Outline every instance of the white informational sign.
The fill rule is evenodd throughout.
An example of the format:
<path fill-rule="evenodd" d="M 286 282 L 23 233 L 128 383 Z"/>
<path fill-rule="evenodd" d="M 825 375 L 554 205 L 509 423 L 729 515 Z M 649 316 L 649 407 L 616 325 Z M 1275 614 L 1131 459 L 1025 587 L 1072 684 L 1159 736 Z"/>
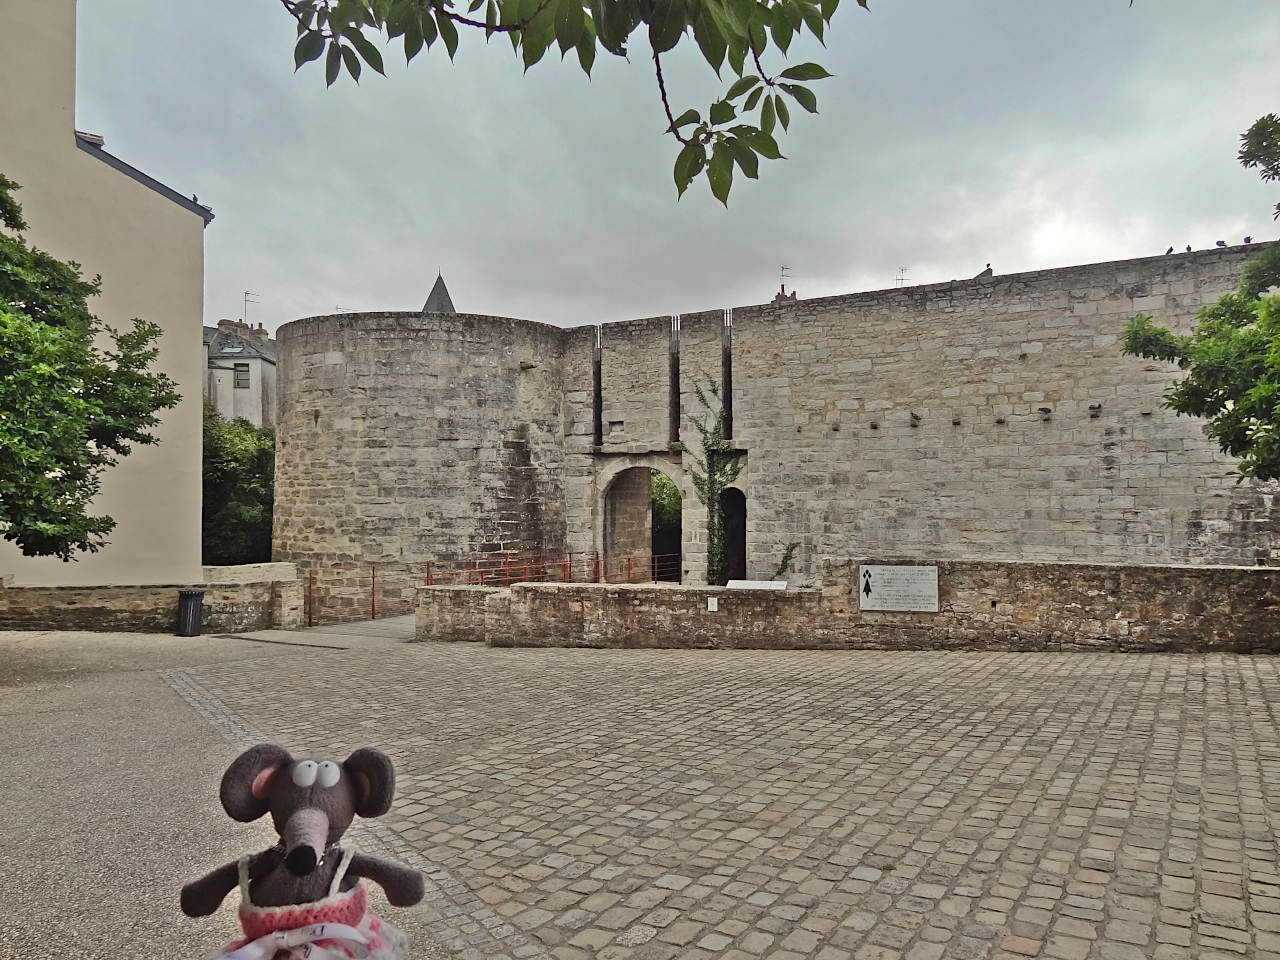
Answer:
<path fill-rule="evenodd" d="M 787 581 L 772 580 L 768 581 L 752 580 L 729 580 L 726 586 L 731 589 L 750 589 L 784 591 L 787 589 Z"/>
<path fill-rule="evenodd" d="M 718 597 L 707 597 L 707 612 L 718 612 Z"/>
<path fill-rule="evenodd" d="M 937 566 L 904 566 L 862 565 L 859 569 L 859 610 L 869 611 L 939 612 Z"/>

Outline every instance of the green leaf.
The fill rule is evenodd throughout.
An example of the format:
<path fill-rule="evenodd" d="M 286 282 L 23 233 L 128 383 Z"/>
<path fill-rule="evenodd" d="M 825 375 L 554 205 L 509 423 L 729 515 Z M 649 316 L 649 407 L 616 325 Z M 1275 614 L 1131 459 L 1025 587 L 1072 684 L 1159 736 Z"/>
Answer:
<path fill-rule="evenodd" d="M 385 76 L 381 54 L 375 46 L 361 32 L 357 31 L 350 38 L 356 49 L 367 64 L 378 73 Z"/>
<path fill-rule="evenodd" d="M 743 106 L 743 111 L 748 112 L 753 111 L 767 88 L 763 86 L 757 86 L 747 98 Z"/>
<path fill-rule="evenodd" d="M 732 185 L 733 171 L 733 157 L 731 152 L 722 140 L 715 144 L 711 160 L 707 167 L 707 178 L 713 195 L 727 208 L 727 199 Z"/>
<path fill-rule="evenodd" d="M 350 47 L 343 45 L 341 48 L 341 56 L 348 72 L 354 80 L 358 83 L 362 67 L 359 59 L 354 50 Z"/>
<path fill-rule="evenodd" d="M 696 123 L 701 121 L 700 113 L 696 109 L 690 108 L 678 117 L 668 129 L 668 132 L 673 132 L 678 129 L 691 123 Z"/>
<path fill-rule="evenodd" d="M 774 16 L 771 25 L 771 33 L 774 43 L 784 55 L 788 50 L 794 31 L 790 23 L 782 16 Z"/>
<path fill-rule="evenodd" d="M 754 0 L 703 0 L 704 7 L 709 10 L 720 26 L 727 40 L 739 39 L 745 42 L 748 36 L 750 12 L 755 8 Z"/>
<path fill-rule="evenodd" d="M 774 98 L 777 116 L 777 118 L 785 131 L 789 129 L 789 124 L 790 118 L 789 113 L 789 109 L 783 99 L 780 95 L 775 95 Z"/>
<path fill-rule="evenodd" d="M 725 97 L 726 100 L 733 100 L 750 90 L 761 82 L 759 76 L 755 75 L 749 75 L 739 79 L 732 84 Z"/>
<path fill-rule="evenodd" d="M 421 21 L 415 14 L 406 20 L 403 40 L 406 63 L 408 63 L 419 53 L 423 46 L 424 40 Z"/>
<path fill-rule="evenodd" d="M 784 79 L 807 81 L 823 79 L 833 76 L 819 64 L 809 62 L 796 65 L 784 70 L 779 76 Z"/>
<path fill-rule="evenodd" d="M 687 24 L 683 0 L 655 0 L 649 26 L 649 36 L 652 49 L 657 53 L 662 53 L 671 49 L 679 42 Z"/>
<path fill-rule="evenodd" d="M 820 0 L 821 14 L 824 20 L 829 23 L 831 19 L 838 7 L 839 0 Z M 867 4 L 867 0 L 858 0 L 859 5 L 865 9 L 868 9 Z"/>
<path fill-rule="evenodd" d="M 804 109 L 811 113 L 817 113 L 817 99 L 815 94 L 807 88 L 793 84 L 785 84 L 779 84 L 784 91 L 791 95 Z"/>
<path fill-rule="evenodd" d="M 442 8 L 435 8 L 435 20 L 439 30 L 439 34 L 445 44 L 449 57 L 453 60 L 457 50 L 459 41 L 458 32 L 455 25 Z"/>
<path fill-rule="evenodd" d="M 720 68 L 724 61 L 727 45 L 723 34 L 715 21 L 704 8 L 701 14 L 694 23 L 694 37 L 706 61 L 715 71 L 719 77 Z"/>
<path fill-rule="evenodd" d="M 697 140 L 690 140 L 682 149 L 676 159 L 674 170 L 674 177 L 678 192 L 678 196 L 682 196 L 694 177 L 700 172 L 705 162 L 705 147 Z"/>
<path fill-rule="evenodd" d="M 743 73 L 745 58 L 747 51 L 747 45 L 745 41 L 734 39 L 728 42 L 727 58 L 731 68 L 737 76 L 741 76 Z"/>
<path fill-rule="evenodd" d="M 758 20 L 753 20 L 750 25 L 749 33 L 750 45 L 753 53 L 758 57 L 764 53 L 768 44 L 768 40 L 763 23 Z"/>
<path fill-rule="evenodd" d="M 585 12 L 580 0 L 558 0 L 555 9 L 555 35 L 563 57 L 568 51 L 576 46 L 585 28 Z"/>
<path fill-rule="evenodd" d="M 731 132 L 745 142 L 758 154 L 768 159 L 781 159 L 782 155 L 773 137 L 767 131 L 746 125 L 732 127 Z"/>
<path fill-rule="evenodd" d="M 710 122 L 714 125 L 726 123 L 733 119 L 736 115 L 736 112 L 731 104 L 726 100 L 721 100 L 712 104 L 709 114 Z"/>
<path fill-rule="evenodd" d="M 823 39 L 824 21 L 820 10 L 810 2 L 801 2 L 800 7 L 803 18 L 811 33 L 821 42 L 825 43 Z"/>
<path fill-rule="evenodd" d="M 775 114 L 775 101 L 778 99 L 772 95 L 765 98 L 761 112 L 760 129 L 766 134 L 771 134 L 775 126 L 776 119 Z"/>
<path fill-rule="evenodd" d="M 487 0 L 485 21 L 486 25 L 486 41 L 494 34 L 494 28 L 498 25 L 499 17 L 497 5 L 494 0 Z"/>
<path fill-rule="evenodd" d="M 295 47 L 294 55 L 295 63 L 295 71 L 305 63 L 315 60 L 323 54 L 325 46 L 324 36 L 319 31 L 307 31 L 299 39 Z"/>
<path fill-rule="evenodd" d="M 331 86 L 336 80 L 340 71 L 342 58 L 340 44 L 335 40 L 331 40 L 329 44 L 326 62 L 326 85 Z"/>
<path fill-rule="evenodd" d="M 745 142 L 733 137 L 729 137 L 725 141 L 743 173 L 750 179 L 758 179 L 758 160 L 756 154 Z"/>
<path fill-rule="evenodd" d="M 585 73 L 590 76 L 596 53 L 596 36 L 594 23 L 591 19 L 587 19 L 584 26 L 584 30 L 578 41 L 577 50 L 580 64 Z"/>

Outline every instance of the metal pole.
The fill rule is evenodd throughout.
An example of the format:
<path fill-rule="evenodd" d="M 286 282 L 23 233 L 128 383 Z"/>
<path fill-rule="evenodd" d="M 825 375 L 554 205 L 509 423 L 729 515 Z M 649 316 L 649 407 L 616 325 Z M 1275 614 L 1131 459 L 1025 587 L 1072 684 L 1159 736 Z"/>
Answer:
<path fill-rule="evenodd" d="M 628 556 L 626 559 L 626 583 L 632 583 L 632 557 Z"/>
<path fill-rule="evenodd" d="M 310 570 L 308 576 L 307 601 L 307 624 L 309 627 L 314 625 L 315 602 L 314 594 L 315 580 L 315 570 Z"/>
<path fill-rule="evenodd" d="M 376 619 L 376 600 L 377 578 L 377 563 L 371 564 L 371 588 L 370 603 L 371 619 Z"/>

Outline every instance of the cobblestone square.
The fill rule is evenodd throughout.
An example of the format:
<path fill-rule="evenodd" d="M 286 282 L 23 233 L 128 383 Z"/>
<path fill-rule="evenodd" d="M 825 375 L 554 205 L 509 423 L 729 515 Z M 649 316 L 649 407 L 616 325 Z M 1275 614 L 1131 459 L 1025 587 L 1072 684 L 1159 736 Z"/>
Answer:
<path fill-rule="evenodd" d="M 431 931 L 462 957 L 662 960 L 666 958 L 915 960 L 1044 957 L 1062 960 L 1280 957 L 1280 874 L 1277 870 L 1279 664 L 1270 658 L 1136 655 L 533 650 L 406 644 L 371 650 L 323 652 L 170 671 L 167 679 L 237 744 L 270 737 L 298 753 L 343 756 L 355 745 L 379 745 L 395 759 L 400 777 L 396 807 L 356 835 L 424 868 L 432 883 L 425 909 Z"/>

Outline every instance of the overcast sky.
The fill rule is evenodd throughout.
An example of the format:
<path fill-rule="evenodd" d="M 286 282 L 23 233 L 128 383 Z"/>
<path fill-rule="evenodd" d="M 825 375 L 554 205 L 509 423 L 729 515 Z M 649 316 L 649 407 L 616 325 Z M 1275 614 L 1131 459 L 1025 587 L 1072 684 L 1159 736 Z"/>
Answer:
<path fill-rule="evenodd" d="M 1128 257 L 1278 235 L 1270 215 L 1280 191 L 1235 161 L 1240 133 L 1261 114 L 1280 110 L 1280 3 L 1265 0 L 1077 0 L 872 0 L 870 13 L 844 0 L 826 46 L 792 45 L 792 61 L 818 60 L 837 76 L 819 84 L 820 116 L 795 111 L 783 161 L 762 161 L 760 181 L 737 180 L 726 212 L 700 181 L 677 204 L 671 173 L 677 145 L 667 136 L 649 62 L 600 56 L 592 79 L 551 55 L 523 76 L 507 42 L 464 33 L 456 65 L 437 47 L 408 66 L 390 50 L 387 79 L 368 72 L 358 88 L 345 79 L 326 92 L 320 63 L 292 72 L 293 22 L 275 0 L 220 0 L 217 4 L 146 0 L 80 0 L 77 126 L 105 135 L 107 150 L 215 210 L 206 235 L 206 323 L 241 315 L 243 290 L 260 295 L 248 318 L 271 328 L 300 317 L 343 310 L 419 310 L 441 268 L 458 310 L 577 325 L 771 300 L 784 263 L 801 298 L 893 286 L 901 266 L 913 284 L 973 276 L 990 260 L 997 274 Z M 692 44 L 666 71 L 674 108 L 705 107 L 719 87 Z"/>

